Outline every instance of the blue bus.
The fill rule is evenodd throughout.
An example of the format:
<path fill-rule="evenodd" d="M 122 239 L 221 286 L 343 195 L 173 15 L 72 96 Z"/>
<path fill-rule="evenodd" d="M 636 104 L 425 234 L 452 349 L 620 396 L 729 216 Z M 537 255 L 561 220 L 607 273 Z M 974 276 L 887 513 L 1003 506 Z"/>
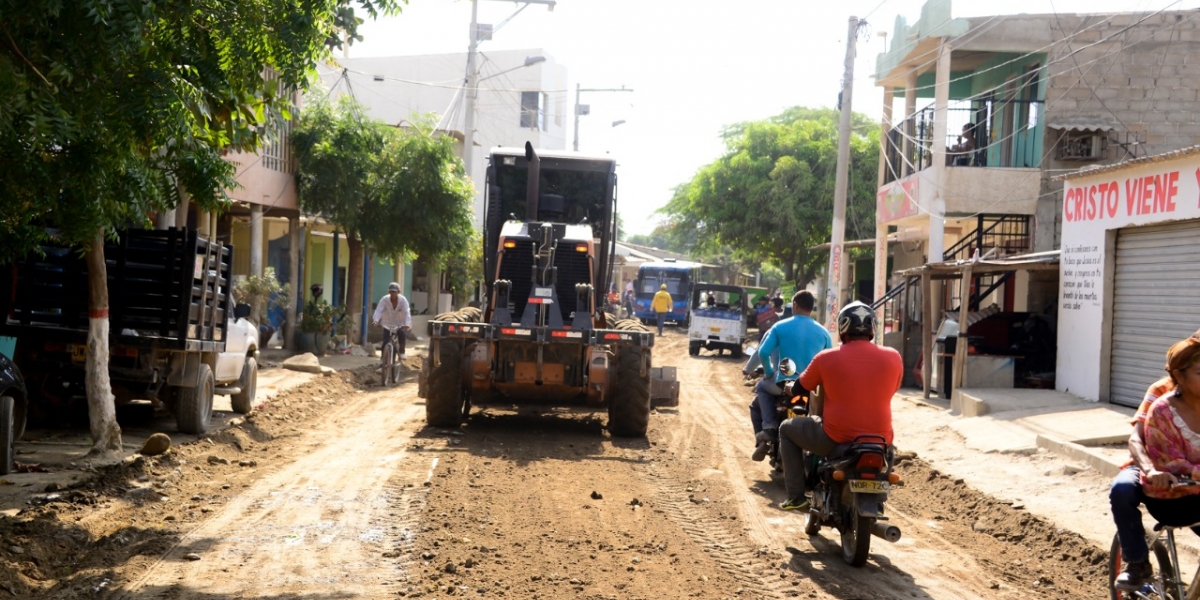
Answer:
<path fill-rule="evenodd" d="M 634 316 L 647 324 L 654 323 L 657 317 L 652 308 L 652 301 L 655 294 L 660 290 L 660 286 L 665 283 L 673 301 L 673 308 L 667 320 L 686 325 L 689 319 L 690 310 L 689 305 L 693 287 L 699 277 L 701 264 L 691 262 L 668 259 L 661 261 L 649 262 L 641 265 L 634 285 L 635 299 Z"/>

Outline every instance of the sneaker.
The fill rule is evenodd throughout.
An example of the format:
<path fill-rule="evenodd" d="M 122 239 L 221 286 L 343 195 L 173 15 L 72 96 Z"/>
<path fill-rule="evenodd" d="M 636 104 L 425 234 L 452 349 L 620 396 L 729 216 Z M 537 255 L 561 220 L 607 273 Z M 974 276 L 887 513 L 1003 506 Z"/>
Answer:
<path fill-rule="evenodd" d="M 1137 562 L 1128 562 L 1124 564 L 1122 571 L 1115 580 L 1114 585 L 1118 590 L 1127 591 L 1137 591 L 1153 576 L 1153 570 L 1151 564 L 1147 561 L 1139 561 Z"/>
<path fill-rule="evenodd" d="M 788 500 L 781 505 L 780 508 L 785 511 L 807 511 L 810 505 L 809 499 L 802 497 L 801 498 Z"/>

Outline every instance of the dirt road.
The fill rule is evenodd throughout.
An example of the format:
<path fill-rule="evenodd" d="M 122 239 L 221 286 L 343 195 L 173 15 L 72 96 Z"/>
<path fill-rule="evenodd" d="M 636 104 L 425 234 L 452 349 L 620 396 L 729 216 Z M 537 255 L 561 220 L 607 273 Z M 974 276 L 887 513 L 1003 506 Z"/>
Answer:
<path fill-rule="evenodd" d="M 748 393 L 735 360 L 707 355 L 688 358 L 684 338 L 674 330 L 657 342 L 655 365 L 678 365 L 683 383 L 680 408 L 657 410 L 646 439 L 611 438 L 603 429 L 604 416 L 561 412 L 540 415 L 503 411 L 476 413 L 460 432 L 425 428 L 413 381 L 388 390 L 327 379 L 284 394 L 224 432 L 156 459 L 141 459 L 107 472 L 97 483 L 43 502 L 0 524 L 0 587 L 19 597 L 63 598 L 110 597 L 130 599 L 484 597 L 535 599 L 779 598 L 982 599 L 1103 597 L 1103 551 L 1007 502 L 990 498 L 914 459 L 900 466 L 908 484 L 893 493 L 888 513 L 905 535 L 895 546 L 874 539 L 869 564 L 857 570 L 842 563 L 835 532 L 804 536 L 801 516 L 777 510 L 784 493 L 764 464 L 749 460 Z"/>

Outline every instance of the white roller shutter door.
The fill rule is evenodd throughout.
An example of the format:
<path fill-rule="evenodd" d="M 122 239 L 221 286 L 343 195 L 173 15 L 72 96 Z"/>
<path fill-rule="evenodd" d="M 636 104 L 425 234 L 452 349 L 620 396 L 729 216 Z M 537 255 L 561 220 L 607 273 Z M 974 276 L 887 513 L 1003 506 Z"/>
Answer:
<path fill-rule="evenodd" d="M 1193 221 L 1118 230 L 1115 256 L 1115 277 L 1113 299 L 1113 320 L 1109 400 L 1117 404 L 1137 407 L 1149 385 L 1164 375 L 1165 354 L 1170 345 L 1190 335 L 1200 326 L 1200 221 Z"/>

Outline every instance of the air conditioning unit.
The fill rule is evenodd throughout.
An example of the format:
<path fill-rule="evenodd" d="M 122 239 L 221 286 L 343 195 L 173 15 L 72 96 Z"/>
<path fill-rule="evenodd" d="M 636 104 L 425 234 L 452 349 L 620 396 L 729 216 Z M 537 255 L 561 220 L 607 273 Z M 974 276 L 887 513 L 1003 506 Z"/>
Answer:
<path fill-rule="evenodd" d="M 1060 142 L 1058 146 L 1057 159 L 1062 160 L 1099 160 L 1104 158 L 1108 138 L 1101 132 L 1068 132 Z"/>

